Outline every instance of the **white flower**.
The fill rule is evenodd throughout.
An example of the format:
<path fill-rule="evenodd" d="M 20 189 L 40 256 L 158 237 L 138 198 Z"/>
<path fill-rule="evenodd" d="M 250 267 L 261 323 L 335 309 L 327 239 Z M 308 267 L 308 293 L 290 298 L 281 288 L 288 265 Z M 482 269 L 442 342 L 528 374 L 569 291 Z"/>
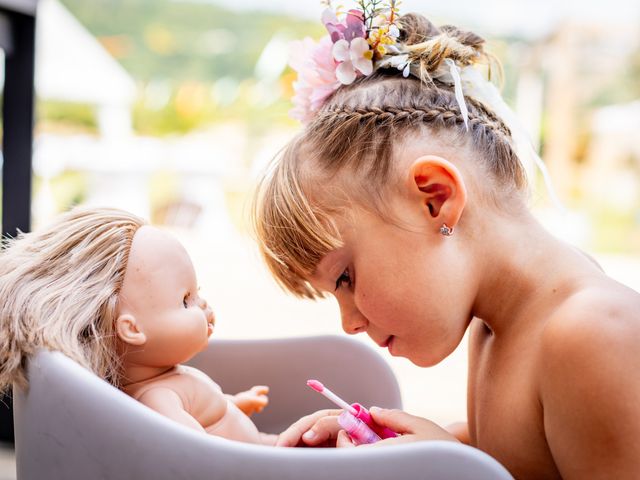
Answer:
<path fill-rule="evenodd" d="M 410 73 L 411 62 L 408 54 L 400 54 L 398 55 L 389 55 L 379 63 L 379 67 L 385 67 L 389 66 L 394 67 L 403 72 L 403 77 L 408 77 Z"/>
<path fill-rule="evenodd" d="M 334 59 L 338 62 L 340 62 L 336 70 L 336 76 L 341 83 L 346 85 L 352 83 L 358 75 L 358 72 L 366 76 L 371 74 L 373 70 L 373 64 L 372 59 L 373 53 L 370 49 L 368 42 L 363 38 L 358 37 L 353 39 L 350 43 L 343 39 L 336 42 L 333 46 L 332 54 Z"/>

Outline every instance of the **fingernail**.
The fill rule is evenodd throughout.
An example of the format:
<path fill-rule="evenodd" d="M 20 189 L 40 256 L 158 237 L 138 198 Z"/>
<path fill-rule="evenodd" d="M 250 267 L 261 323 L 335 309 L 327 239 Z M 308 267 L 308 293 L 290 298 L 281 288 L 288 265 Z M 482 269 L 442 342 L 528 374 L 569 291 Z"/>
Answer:
<path fill-rule="evenodd" d="M 373 406 L 368 410 L 372 413 L 378 413 L 382 411 L 382 409 L 378 407 L 374 406 Z"/>
<path fill-rule="evenodd" d="M 316 433 L 312 430 L 309 430 L 303 434 L 303 438 L 306 440 L 312 440 L 316 437 Z"/>

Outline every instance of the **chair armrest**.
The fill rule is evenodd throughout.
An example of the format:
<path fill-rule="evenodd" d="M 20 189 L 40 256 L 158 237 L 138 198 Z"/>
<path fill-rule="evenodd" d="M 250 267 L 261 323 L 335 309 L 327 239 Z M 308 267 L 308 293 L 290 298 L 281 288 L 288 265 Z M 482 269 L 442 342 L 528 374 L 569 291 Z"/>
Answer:
<path fill-rule="evenodd" d="M 402 403 L 398 383 L 391 369 L 383 358 L 371 348 L 359 341 L 348 337 L 330 335 L 324 336 L 262 340 L 211 340 L 208 348 L 188 363 L 203 371 L 219 384 L 226 393 L 233 394 L 256 385 L 268 385 L 270 389 L 270 405 L 262 412 L 251 417 L 261 430 L 268 433 L 280 433 L 294 421 L 314 411 L 335 407 L 332 403 L 306 386 L 306 380 L 316 378 L 349 403 L 358 402 L 368 407 L 373 405 L 388 408 L 402 408 Z"/>

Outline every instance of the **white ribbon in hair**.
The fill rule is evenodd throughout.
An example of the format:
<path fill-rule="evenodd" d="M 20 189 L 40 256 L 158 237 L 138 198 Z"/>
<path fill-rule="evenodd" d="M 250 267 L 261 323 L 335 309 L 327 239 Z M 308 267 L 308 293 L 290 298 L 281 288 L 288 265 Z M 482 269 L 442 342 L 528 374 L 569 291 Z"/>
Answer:
<path fill-rule="evenodd" d="M 468 121 L 468 111 L 464 97 L 463 89 L 459 69 L 455 63 L 451 58 L 446 58 L 445 62 L 449 67 L 449 72 L 452 78 L 454 86 L 455 97 L 460 109 L 464 121 L 465 127 L 467 131 L 469 130 Z"/>
<path fill-rule="evenodd" d="M 461 69 L 462 88 L 465 94 L 481 102 L 493 111 L 505 124 L 511 130 L 515 150 L 526 170 L 527 162 L 533 162 L 542 174 L 545 185 L 551 200 L 561 213 L 566 213 L 566 210 L 555 193 L 548 170 L 542 160 L 534 149 L 531 141 L 523 126 L 511 108 L 507 105 L 502 96 L 494 84 L 483 77 L 481 73 L 471 65 Z"/>

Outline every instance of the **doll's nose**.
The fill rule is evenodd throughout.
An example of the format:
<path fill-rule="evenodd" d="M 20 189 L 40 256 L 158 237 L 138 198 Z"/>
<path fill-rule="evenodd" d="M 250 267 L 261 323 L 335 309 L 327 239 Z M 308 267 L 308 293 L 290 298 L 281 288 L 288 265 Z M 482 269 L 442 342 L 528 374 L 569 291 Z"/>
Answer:
<path fill-rule="evenodd" d="M 215 325 L 215 316 L 212 309 L 211 308 L 208 304 L 203 298 L 199 298 L 198 300 L 198 304 L 199 306 L 204 312 L 208 323 Z"/>
<path fill-rule="evenodd" d="M 205 310 L 205 313 L 208 323 L 210 323 L 212 326 L 215 325 L 215 316 L 211 308 L 207 306 Z"/>

